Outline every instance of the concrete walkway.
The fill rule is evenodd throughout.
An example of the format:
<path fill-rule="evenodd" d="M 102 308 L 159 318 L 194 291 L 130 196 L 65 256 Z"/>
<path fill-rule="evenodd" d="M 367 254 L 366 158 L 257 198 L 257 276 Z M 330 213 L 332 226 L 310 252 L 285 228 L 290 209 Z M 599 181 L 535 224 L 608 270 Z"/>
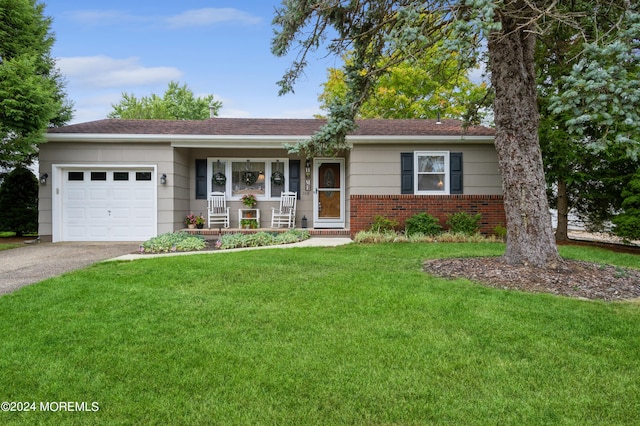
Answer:
<path fill-rule="evenodd" d="M 350 243 L 350 238 L 312 238 L 298 243 L 283 245 L 240 249 L 179 253 L 153 254 L 146 255 L 134 254 L 139 248 L 139 243 L 135 242 L 83 243 L 47 243 L 27 244 L 23 247 L 0 251 L 0 295 L 12 292 L 24 286 L 31 284 L 103 261 L 119 261 L 182 255 L 207 254 L 217 254 L 245 250 L 268 249 L 321 246 L 335 246 Z"/>

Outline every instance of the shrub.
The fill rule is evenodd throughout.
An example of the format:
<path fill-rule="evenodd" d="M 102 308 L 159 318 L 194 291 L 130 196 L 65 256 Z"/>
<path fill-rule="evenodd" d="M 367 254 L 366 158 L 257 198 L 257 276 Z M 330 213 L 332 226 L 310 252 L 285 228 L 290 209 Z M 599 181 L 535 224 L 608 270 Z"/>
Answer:
<path fill-rule="evenodd" d="M 354 242 L 359 243 L 425 243 L 470 242 L 474 243 L 495 242 L 499 241 L 494 237 L 485 237 L 479 233 L 472 235 L 468 235 L 464 233 L 460 233 L 444 232 L 437 235 L 426 235 L 422 233 L 416 233 L 409 235 L 403 235 L 388 231 L 384 232 L 364 231 L 359 231 L 354 238 Z"/>
<path fill-rule="evenodd" d="M 23 234 L 37 232 L 38 226 L 38 180 L 34 174 L 26 168 L 22 167 L 18 167 L 7 175 L 0 187 L 0 230 L 5 231 L 13 231 L 18 236 L 22 236 Z"/>
<path fill-rule="evenodd" d="M 419 213 L 406 220 L 405 226 L 407 236 L 418 233 L 430 236 L 438 235 L 442 232 L 442 228 L 439 224 L 439 219 L 427 213 Z"/>
<path fill-rule="evenodd" d="M 385 217 L 380 215 L 376 215 L 373 222 L 370 227 L 369 230 L 374 232 L 395 231 L 396 227 L 398 227 L 399 223 L 398 221 L 391 219 Z"/>
<path fill-rule="evenodd" d="M 370 230 L 366 231 L 360 231 L 355 235 L 354 240 L 357 243 L 375 243 L 394 242 L 398 242 L 402 239 L 407 239 L 403 236 L 399 236 L 395 231 L 379 231 Z"/>
<path fill-rule="evenodd" d="M 640 169 L 630 181 L 622 193 L 624 200 L 622 203 L 623 212 L 612 219 L 614 226 L 613 232 L 617 235 L 626 239 L 640 239 Z"/>
<path fill-rule="evenodd" d="M 500 224 L 501 225 L 497 225 L 493 230 L 494 234 L 500 239 L 504 241 L 506 240 L 507 230 L 507 229 L 504 225 Z"/>
<path fill-rule="evenodd" d="M 253 234 L 245 234 L 239 233 L 229 234 L 225 234 L 221 236 L 217 245 L 221 249 L 228 249 L 248 247 L 255 247 L 294 243 L 307 239 L 311 236 L 308 231 L 292 229 L 282 233 L 274 235 L 266 232 L 260 232 Z"/>
<path fill-rule="evenodd" d="M 206 241 L 202 236 L 194 235 L 184 232 L 178 232 L 174 233 L 166 233 L 150 239 L 142 243 L 140 247 L 140 251 L 146 253 L 163 253 L 175 251 L 195 251 L 204 249 L 206 246 Z"/>
<path fill-rule="evenodd" d="M 465 212 L 458 212 L 453 214 L 447 214 L 447 218 L 448 218 L 446 223 L 449 227 L 450 231 L 455 234 L 460 233 L 465 234 L 470 236 L 479 233 L 479 223 L 481 219 L 481 214 L 471 215 Z"/>

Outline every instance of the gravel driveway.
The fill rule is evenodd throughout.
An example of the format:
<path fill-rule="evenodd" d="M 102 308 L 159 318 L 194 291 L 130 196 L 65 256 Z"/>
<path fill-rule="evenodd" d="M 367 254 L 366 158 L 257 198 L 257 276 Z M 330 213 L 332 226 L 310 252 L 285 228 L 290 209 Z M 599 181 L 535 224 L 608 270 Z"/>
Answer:
<path fill-rule="evenodd" d="M 109 259 L 133 252 L 139 247 L 139 243 L 133 242 L 105 243 L 81 242 L 79 243 L 40 243 L 28 245 L 14 249 L 0 251 L 0 295 L 8 293 L 30 284 L 55 276 L 84 267 L 103 260 Z"/>

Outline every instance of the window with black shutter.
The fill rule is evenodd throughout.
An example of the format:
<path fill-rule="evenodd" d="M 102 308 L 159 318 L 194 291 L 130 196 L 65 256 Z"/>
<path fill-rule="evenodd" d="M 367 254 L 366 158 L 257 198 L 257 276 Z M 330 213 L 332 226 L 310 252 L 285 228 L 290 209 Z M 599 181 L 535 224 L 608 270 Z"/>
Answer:
<path fill-rule="evenodd" d="M 415 169 L 416 159 L 416 155 L 427 157 L 431 154 L 428 152 L 406 152 L 401 154 L 401 194 L 416 194 L 415 183 L 417 174 Z M 463 194 L 463 154 L 460 152 L 449 152 L 449 166 L 447 171 L 449 182 L 449 194 Z M 419 174 L 425 179 L 424 177 L 433 179 L 433 173 Z M 437 178 L 437 173 L 434 174 Z"/>
<path fill-rule="evenodd" d="M 300 165 L 301 164 L 300 160 L 289 160 L 289 191 L 296 192 L 297 194 L 297 199 L 300 199 L 300 183 L 301 177 L 300 179 L 301 174 Z"/>
<path fill-rule="evenodd" d="M 401 153 L 401 194 L 414 194 L 414 187 L 413 183 L 414 177 L 414 152 L 409 152 L 407 153 Z"/>
<path fill-rule="evenodd" d="M 195 199 L 207 199 L 207 160 L 203 159 L 195 159 Z"/>
<path fill-rule="evenodd" d="M 463 194 L 463 170 L 462 153 L 460 152 L 455 153 L 451 152 L 450 155 L 450 194 Z"/>

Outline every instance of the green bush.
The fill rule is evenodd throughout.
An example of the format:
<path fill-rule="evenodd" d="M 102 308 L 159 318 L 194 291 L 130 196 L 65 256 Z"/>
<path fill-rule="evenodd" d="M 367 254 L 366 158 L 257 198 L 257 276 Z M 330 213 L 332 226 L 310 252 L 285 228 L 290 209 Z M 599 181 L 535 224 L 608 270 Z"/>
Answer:
<path fill-rule="evenodd" d="M 397 242 L 406 242 L 407 238 L 403 235 L 399 235 L 396 231 L 382 231 L 366 230 L 358 232 L 355 236 L 353 240 L 357 243 L 374 243 Z"/>
<path fill-rule="evenodd" d="M 460 233 L 444 232 L 437 235 L 427 235 L 420 233 L 415 233 L 408 236 L 389 231 L 382 232 L 378 232 L 366 230 L 358 232 L 354 238 L 354 242 L 359 243 L 433 243 L 443 242 L 474 243 L 497 242 L 496 237 L 486 237 L 478 233 L 473 235 L 468 235 L 464 233 Z"/>
<path fill-rule="evenodd" d="M 29 233 L 35 233 L 38 229 L 38 193 L 39 185 L 38 180 L 34 174 L 29 170 L 23 167 L 17 167 L 6 176 L 0 187 L 0 231 L 14 231 L 17 237 Z"/>
<path fill-rule="evenodd" d="M 380 215 L 376 215 L 373 222 L 368 230 L 375 232 L 394 231 L 399 224 L 399 222 L 395 220 L 391 219 L 385 217 Z"/>
<path fill-rule="evenodd" d="M 507 229 L 504 225 L 500 224 L 493 228 L 495 236 L 504 241 L 506 240 L 507 230 Z"/>
<path fill-rule="evenodd" d="M 292 229 L 283 233 L 275 234 L 264 232 L 260 232 L 253 234 L 245 234 L 239 233 L 229 234 L 225 234 L 221 236 L 216 246 L 222 249 L 228 249 L 250 247 L 256 247 L 273 245 L 288 244 L 297 242 L 311 238 L 308 231 Z"/>
<path fill-rule="evenodd" d="M 630 181 L 622 193 L 624 200 L 622 203 L 623 212 L 612 219 L 614 226 L 613 232 L 617 235 L 626 239 L 640 239 L 640 169 Z"/>
<path fill-rule="evenodd" d="M 142 243 L 140 247 L 140 251 L 146 253 L 161 253 L 181 251 L 196 251 L 204 249 L 207 246 L 204 237 L 198 235 L 194 235 L 184 232 L 177 232 L 175 233 L 166 233 L 150 239 Z"/>
<path fill-rule="evenodd" d="M 459 212 L 452 214 L 447 214 L 447 219 L 446 223 L 449 227 L 450 232 L 454 234 L 460 233 L 471 236 L 477 234 L 479 231 L 479 223 L 481 219 L 481 214 L 471 215 L 465 212 Z"/>
<path fill-rule="evenodd" d="M 429 236 L 438 235 L 442 233 L 442 228 L 439 224 L 439 219 L 427 213 L 419 213 L 406 220 L 405 227 L 407 236 L 418 233 Z"/>

